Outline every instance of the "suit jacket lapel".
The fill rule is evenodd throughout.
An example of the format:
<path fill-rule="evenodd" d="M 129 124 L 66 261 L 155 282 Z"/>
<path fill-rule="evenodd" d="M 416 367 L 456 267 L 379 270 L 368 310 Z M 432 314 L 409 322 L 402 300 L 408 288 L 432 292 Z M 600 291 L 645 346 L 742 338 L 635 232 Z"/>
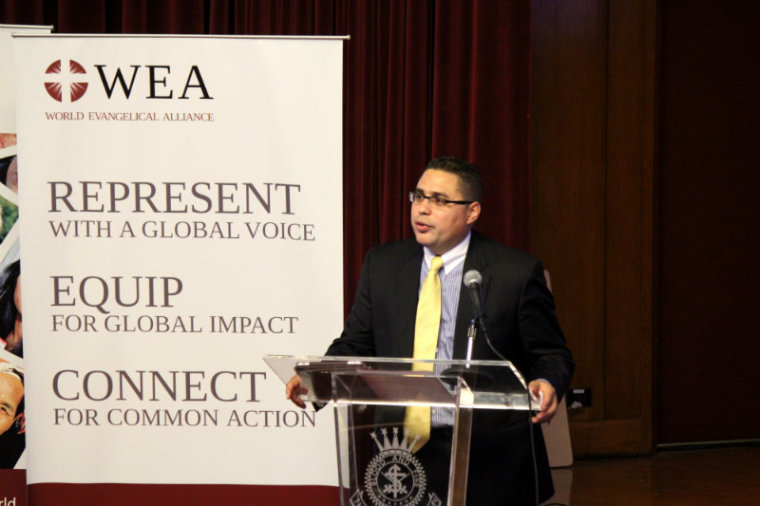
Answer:
<path fill-rule="evenodd" d="M 462 286 L 457 312 L 457 319 L 455 329 L 455 335 L 453 353 L 453 359 L 464 359 L 466 355 L 467 343 L 467 330 L 474 315 L 474 309 L 467 289 Z M 488 288 L 490 279 L 485 271 L 488 261 L 484 253 L 482 242 L 482 236 L 473 230 L 463 268 L 463 274 L 472 269 L 479 271 L 483 277 L 481 286 L 485 306 L 485 300 L 487 300 Z"/>

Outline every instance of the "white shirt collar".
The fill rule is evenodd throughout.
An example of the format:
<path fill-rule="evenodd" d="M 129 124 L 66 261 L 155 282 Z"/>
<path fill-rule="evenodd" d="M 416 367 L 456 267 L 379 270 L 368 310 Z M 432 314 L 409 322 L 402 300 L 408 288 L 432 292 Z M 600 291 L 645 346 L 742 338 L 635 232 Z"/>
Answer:
<path fill-rule="evenodd" d="M 443 266 L 442 270 L 445 272 L 449 271 L 464 261 L 468 248 L 471 236 L 471 232 L 468 232 L 465 238 L 453 248 L 441 255 L 443 262 Z M 424 246 L 424 261 L 429 268 L 433 257 L 436 256 L 431 250 Z"/>

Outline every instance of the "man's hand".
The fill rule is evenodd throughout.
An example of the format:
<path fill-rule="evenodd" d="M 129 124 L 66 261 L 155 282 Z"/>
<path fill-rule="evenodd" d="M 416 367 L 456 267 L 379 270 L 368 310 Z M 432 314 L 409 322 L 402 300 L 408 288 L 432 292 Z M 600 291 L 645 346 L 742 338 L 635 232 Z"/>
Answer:
<path fill-rule="evenodd" d="M 556 413 L 558 405 L 558 402 L 555 389 L 551 384 L 543 380 L 534 380 L 529 383 L 529 390 L 538 397 L 543 393 L 543 401 L 541 407 L 541 411 L 532 418 L 532 423 L 548 423 Z"/>
<path fill-rule="evenodd" d="M 305 408 L 306 406 L 305 402 L 299 397 L 302 394 L 308 393 L 308 390 L 302 387 L 301 386 L 301 379 L 299 375 L 294 375 L 286 385 L 286 398 L 291 400 L 294 404 L 301 408 Z"/>

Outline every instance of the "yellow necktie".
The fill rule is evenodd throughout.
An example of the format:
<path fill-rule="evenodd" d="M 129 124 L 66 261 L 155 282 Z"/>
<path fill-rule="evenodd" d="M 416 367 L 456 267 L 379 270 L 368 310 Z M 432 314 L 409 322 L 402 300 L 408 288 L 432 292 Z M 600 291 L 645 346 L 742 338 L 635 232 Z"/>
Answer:
<path fill-rule="evenodd" d="M 435 359 L 441 318 L 441 286 L 438 272 L 443 266 L 443 260 L 439 255 L 432 258 L 430 269 L 421 288 L 416 317 L 413 359 Z M 410 441 L 419 435 L 419 440 L 413 451 L 419 450 L 430 438 L 430 408 L 426 406 L 411 406 L 406 409 L 404 424 Z M 433 364 L 419 365 L 414 364 L 413 371 L 433 371 Z"/>

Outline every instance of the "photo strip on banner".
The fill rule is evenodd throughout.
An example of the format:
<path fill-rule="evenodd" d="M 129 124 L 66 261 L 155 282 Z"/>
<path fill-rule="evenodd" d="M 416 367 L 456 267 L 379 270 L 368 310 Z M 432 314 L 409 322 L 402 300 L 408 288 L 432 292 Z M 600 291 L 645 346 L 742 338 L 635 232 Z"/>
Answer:
<path fill-rule="evenodd" d="M 15 65 L 12 42 L 13 33 L 43 34 L 52 32 L 52 26 L 20 25 L 0 25 L 0 109 L 0 320 L 0 432 L 0 497 L 0 501 L 17 506 L 27 506 L 26 481 L 26 438 L 23 345 L 21 301 L 19 230 L 18 181 L 19 160 L 17 156 Z"/>

